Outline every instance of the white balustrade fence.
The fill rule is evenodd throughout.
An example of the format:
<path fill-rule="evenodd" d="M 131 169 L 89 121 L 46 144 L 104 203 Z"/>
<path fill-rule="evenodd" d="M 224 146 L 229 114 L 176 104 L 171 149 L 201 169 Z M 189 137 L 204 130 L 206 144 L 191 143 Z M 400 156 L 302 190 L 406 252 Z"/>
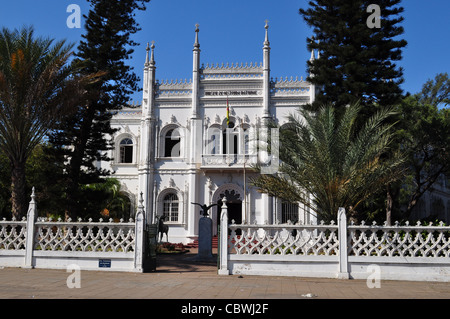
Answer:
<path fill-rule="evenodd" d="M 345 210 L 341 208 L 338 214 L 338 223 L 311 225 L 290 224 L 268 225 L 246 225 L 228 224 L 226 201 L 223 203 L 221 217 L 220 257 L 219 274 L 236 274 L 286 276 L 368 279 L 370 275 L 386 280 L 438 281 L 450 282 L 450 227 L 442 224 L 436 225 L 401 225 L 397 223 L 391 226 L 374 224 L 370 225 L 347 225 Z"/>
<path fill-rule="evenodd" d="M 74 222 L 70 220 L 66 221 L 59 220 L 43 219 L 36 221 L 36 205 L 34 201 L 34 190 L 27 216 L 20 221 L 15 220 L 9 221 L 4 220 L 0 221 L 0 266 L 7 267 L 46 268 L 66 269 L 69 265 L 76 264 L 82 269 L 91 270 L 142 271 L 144 236 L 143 237 L 144 223 L 143 212 L 140 208 L 135 220 L 123 221 L 116 223 L 112 220 L 95 222 L 91 219 L 87 222 L 78 221 Z"/>

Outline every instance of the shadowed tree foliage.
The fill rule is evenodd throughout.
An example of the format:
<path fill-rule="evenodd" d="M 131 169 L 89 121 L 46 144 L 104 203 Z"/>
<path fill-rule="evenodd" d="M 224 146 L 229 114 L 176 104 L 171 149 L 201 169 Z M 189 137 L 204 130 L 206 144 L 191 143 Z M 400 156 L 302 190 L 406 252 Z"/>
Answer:
<path fill-rule="evenodd" d="M 308 25 L 312 28 L 313 36 L 307 39 L 308 48 L 317 50 L 321 56 L 307 62 L 309 74 L 308 81 L 316 85 L 319 92 L 311 108 L 315 110 L 328 103 L 332 103 L 339 109 L 349 104 L 359 101 L 363 107 L 361 113 L 366 118 L 376 111 L 376 105 L 382 107 L 391 106 L 399 102 L 402 96 L 400 85 L 403 81 L 402 76 L 403 72 L 402 68 L 396 66 L 395 62 L 401 59 L 401 49 L 406 46 L 407 42 L 399 37 L 404 31 L 400 24 L 403 20 L 402 14 L 403 8 L 399 5 L 401 0 L 381 0 L 375 2 L 371 0 L 314 0 L 308 2 L 308 7 L 298 11 Z M 372 11 L 367 12 L 367 8 L 373 3 L 378 5 L 380 9 L 380 27 L 370 28 L 366 21 L 373 22 L 371 18 Z"/>
<path fill-rule="evenodd" d="M 280 131 L 280 141 L 279 150 L 280 164 L 278 172 L 271 175 L 263 174 L 251 179 L 252 184 L 259 188 L 261 192 L 284 199 L 291 202 L 300 202 L 315 211 L 321 220 L 327 221 L 335 220 L 339 207 L 344 207 L 351 213 L 353 217 L 358 218 L 357 210 L 363 201 L 386 185 L 400 178 L 403 172 L 403 157 L 399 155 L 384 158 L 384 154 L 389 150 L 392 136 L 392 124 L 383 123 L 393 113 L 388 109 L 380 110 L 366 121 L 359 130 L 354 127 L 361 108 L 360 104 L 351 104 L 339 117 L 333 105 L 322 106 L 315 115 L 303 109 L 297 113 L 289 116 L 289 125 Z"/>
<path fill-rule="evenodd" d="M 0 150 L 8 157 L 11 167 L 11 199 L 13 216 L 17 218 L 25 215 L 29 199 L 25 192 L 26 181 L 25 176 L 25 165 L 28 158 L 35 147 L 43 138 L 57 120 L 73 111 L 75 105 L 79 103 L 84 97 L 83 89 L 94 77 L 89 75 L 77 76 L 75 67 L 68 63 L 71 53 L 72 46 L 60 41 L 39 37 L 35 37 L 33 27 L 10 31 L 4 27 L 0 33 Z"/>
<path fill-rule="evenodd" d="M 450 109 L 445 107 L 450 103 L 450 80 L 447 73 L 441 73 L 429 80 L 423 85 L 421 92 L 404 98 L 398 106 L 399 124 L 397 135 L 398 146 L 407 154 L 407 161 L 408 169 L 406 177 L 398 195 L 403 195 L 405 201 L 404 216 L 409 217 L 412 210 L 424 193 L 431 190 L 440 177 L 448 178 L 450 171 Z"/>
<path fill-rule="evenodd" d="M 110 122 L 113 115 L 130 101 L 131 94 L 139 90 L 138 85 L 139 79 L 133 71 L 132 67 L 126 64 L 126 60 L 130 59 L 136 45 L 131 36 L 140 30 L 135 18 L 135 11 L 140 10 L 145 10 L 149 0 L 123 0 L 119 1 L 101 0 L 89 0 L 91 8 L 86 18 L 85 33 L 76 53 L 75 63 L 83 65 L 83 73 L 106 72 L 101 81 L 94 84 L 87 89 L 92 93 L 86 103 L 79 105 L 74 115 L 67 118 L 60 122 L 49 136 L 49 140 L 55 147 L 56 156 L 64 155 L 67 159 L 65 170 L 65 184 L 67 200 L 66 215 L 72 218 L 82 217 L 85 211 L 82 188 L 86 185 L 96 183 L 101 183 L 104 177 L 110 174 L 109 170 L 101 169 L 96 165 L 98 161 L 111 161 L 106 152 L 114 146 L 111 138 L 117 130 L 111 127 Z"/>

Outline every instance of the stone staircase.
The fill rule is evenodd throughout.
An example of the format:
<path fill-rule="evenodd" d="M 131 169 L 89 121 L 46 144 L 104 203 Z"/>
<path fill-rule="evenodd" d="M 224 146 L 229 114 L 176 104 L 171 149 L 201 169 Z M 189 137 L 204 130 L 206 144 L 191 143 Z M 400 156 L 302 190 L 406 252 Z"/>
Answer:
<path fill-rule="evenodd" d="M 213 236 L 212 241 L 212 248 L 218 248 L 218 238 L 217 236 Z M 195 241 L 191 243 L 186 245 L 186 247 L 191 248 L 198 248 L 198 239 L 195 240 Z"/>

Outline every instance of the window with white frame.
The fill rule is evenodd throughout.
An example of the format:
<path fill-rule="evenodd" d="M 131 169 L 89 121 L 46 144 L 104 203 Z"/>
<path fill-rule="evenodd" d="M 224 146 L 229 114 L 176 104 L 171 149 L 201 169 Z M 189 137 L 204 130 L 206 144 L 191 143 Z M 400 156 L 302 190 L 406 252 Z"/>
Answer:
<path fill-rule="evenodd" d="M 163 214 L 166 218 L 165 220 L 169 222 L 178 222 L 179 218 L 179 201 L 178 196 L 174 193 L 170 193 L 166 195 L 165 195 L 163 199 Z"/>
<path fill-rule="evenodd" d="M 221 130 L 217 127 L 209 127 L 207 131 L 207 141 L 208 141 L 206 150 L 210 152 L 208 153 L 214 155 L 216 154 L 220 154 L 220 142 Z"/>
<path fill-rule="evenodd" d="M 283 200 L 281 203 L 281 221 L 282 223 L 286 223 L 290 220 L 293 224 L 294 223 L 298 222 L 299 216 L 299 208 L 298 203 L 295 203 Z"/>
<path fill-rule="evenodd" d="M 165 134 L 164 141 L 164 157 L 180 157 L 181 143 L 181 138 L 179 133 L 177 129 L 171 129 Z"/>
<path fill-rule="evenodd" d="M 227 127 L 223 130 L 222 147 L 222 154 L 238 154 L 238 137 L 239 133 L 235 128 L 235 123 L 231 121 L 230 121 Z"/>
<path fill-rule="evenodd" d="M 119 153 L 120 158 L 119 159 L 120 163 L 133 163 L 133 143 L 132 139 L 128 138 L 123 138 L 125 139 L 122 139 L 119 145 Z"/>

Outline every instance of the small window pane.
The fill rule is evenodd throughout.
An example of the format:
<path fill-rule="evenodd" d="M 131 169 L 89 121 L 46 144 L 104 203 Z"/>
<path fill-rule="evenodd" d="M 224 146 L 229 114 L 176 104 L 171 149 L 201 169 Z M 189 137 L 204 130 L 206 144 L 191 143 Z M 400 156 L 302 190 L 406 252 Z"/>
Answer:
<path fill-rule="evenodd" d="M 120 163 L 133 163 L 133 141 L 128 138 L 124 138 L 120 143 L 120 149 L 119 147 L 120 155 Z"/>
<path fill-rule="evenodd" d="M 163 202 L 163 216 L 165 216 L 167 221 L 174 222 L 178 222 L 178 210 L 179 205 L 178 196 L 172 193 L 165 196 Z"/>

